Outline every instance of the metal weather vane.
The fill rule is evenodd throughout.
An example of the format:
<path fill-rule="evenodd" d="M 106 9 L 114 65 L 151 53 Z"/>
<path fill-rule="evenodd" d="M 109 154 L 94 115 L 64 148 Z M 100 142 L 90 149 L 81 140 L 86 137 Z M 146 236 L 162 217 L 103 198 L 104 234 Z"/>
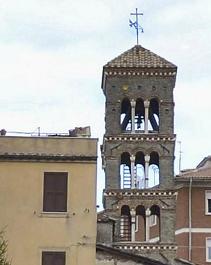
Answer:
<path fill-rule="evenodd" d="M 137 41 L 137 45 L 139 45 L 139 32 L 140 30 L 142 34 L 144 32 L 142 27 L 139 25 L 139 21 L 138 20 L 139 16 L 143 15 L 143 13 L 138 13 L 138 9 L 136 7 L 136 12 L 134 13 L 129 14 L 132 16 L 136 16 L 136 19 L 134 23 L 130 18 L 129 21 L 129 25 L 130 27 L 134 27 L 136 29 Z"/>

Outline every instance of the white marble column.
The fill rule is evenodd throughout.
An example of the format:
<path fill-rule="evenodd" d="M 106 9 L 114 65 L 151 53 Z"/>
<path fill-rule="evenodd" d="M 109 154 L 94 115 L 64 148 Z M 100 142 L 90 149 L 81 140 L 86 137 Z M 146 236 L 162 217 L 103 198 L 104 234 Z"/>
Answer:
<path fill-rule="evenodd" d="M 149 176 L 149 168 L 150 156 L 149 155 L 145 155 L 144 157 L 145 161 L 145 185 L 144 183 L 145 188 L 148 188 Z"/>
<path fill-rule="evenodd" d="M 151 213 L 150 209 L 148 208 L 147 208 L 145 213 L 146 217 L 146 227 L 145 225 L 146 229 L 145 233 L 146 231 L 146 242 L 149 242 L 150 236 L 150 225 L 149 220 Z"/>
<path fill-rule="evenodd" d="M 150 103 L 149 100 L 145 100 L 144 102 L 145 112 L 145 133 L 148 133 L 148 126 L 149 112 L 149 107 Z"/>
<path fill-rule="evenodd" d="M 135 209 L 131 209 L 130 211 L 131 217 L 131 242 L 135 242 L 135 225 L 136 217 L 136 213 Z"/>
<path fill-rule="evenodd" d="M 135 133 L 135 110 L 136 102 L 133 98 L 131 101 L 131 133 Z"/>
<path fill-rule="evenodd" d="M 136 186 L 135 179 L 135 156 L 133 155 L 130 156 L 131 166 L 131 187 L 133 190 Z"/>

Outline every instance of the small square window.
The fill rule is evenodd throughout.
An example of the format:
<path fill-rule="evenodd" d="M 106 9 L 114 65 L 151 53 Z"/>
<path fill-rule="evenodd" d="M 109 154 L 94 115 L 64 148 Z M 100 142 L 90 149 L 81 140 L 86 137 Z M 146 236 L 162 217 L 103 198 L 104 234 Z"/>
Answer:
<path fill-rule="evenodd" d="M 46 251 L 43 251 L 42 254 L 42 265 L 65 265 L 66 260 L 66 256 L 65 252 Z"/>
<path fill-rule="evenodd" d="M 205 194 L 205 212 L 207 215 L 211 215 L 211 191 L 206 191 Z"/>
<path fill-rule="evenodd" d="M 68 174 L 65 172 L 45 172 L 44 175 L 44 186 L 43 207 L 43 211 L 46 212 L 66 212 L 67 210 L 67 184 L 68 178 L 67 180 Z"/>

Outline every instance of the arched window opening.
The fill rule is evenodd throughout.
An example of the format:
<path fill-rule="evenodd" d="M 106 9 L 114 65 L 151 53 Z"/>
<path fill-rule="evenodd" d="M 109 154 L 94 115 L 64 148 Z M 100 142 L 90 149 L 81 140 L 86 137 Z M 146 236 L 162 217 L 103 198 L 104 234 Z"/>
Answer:
<path fill-rule="evenodd" d="M 153 152 L 150 154 L 149 171 L 149 175 L 148 173 L 149 179 L 149 187 L 153 187 L 159 185 L 160 181 L 159 166 L 159 156 L 157 152 Z"/>
<path fill-rule="evenodd" d="M 121 159 L 120 171 L 121 181 L 121 187 L 122 189 L 131 188 L 131 169 L 130 154 L 128 152 L 124 152 L 123 154 L 122 152 Z"/>
<path fill-rule="evenodd" d="M 151 214 L 151 215 L 155 215 L 159 217 L 160 217 L 160 207 L 156 205 L 154 205 L 150 208 Z"/>
<path fill-rule="evenodd" d="M 123 205 L 121 209 L 120 227 L 120 241 L 131 241 L 131 220 L 130 209 L 128 205 Z"/>
<path fill-rule="evenodd" d="M 146 220 L 145 213 L 145 207 L 141 205 L 140 205 L 136 207 L 136 217 L 135 240 L 138 241 L 143 241 L 141 242 L 145 241 L 145 228 L 146 230 L 145 224 Z"/>
<path fill-rule="evenodd" d="M 150 235 L 150 241 L 154 242 L 158 242 L 160 239 L 160 207 L 156 205 L 154 205 L 150 208 L 151 214 L 149 218 Z"/>
<path fill-rule="evenodd" d="M 120 120 L 121 126 L 122 131 L 130 131 L 131 129 L 131 104 L 128 98 L 124 98 L 126 99 L 123 99 L 121 106 L 121 116 Z"/>
<path fill-rule="evenodd" d="M 144 132 L 145 126 L 144 121 L 145 123 L 145 112 L 144 103 L 142 99 L 140 98 L 136 100 L 135 115 L 135 129 L 136 131 L 140 131 Z"/>
<path fill-rule="evenodd" d="M 157 165 L 153 164 L 149 166 L 149 189 L 150 187 L 154 187 L 158 185 L 159 185 L 159 167 Z"/>
<path fill-rule="evenodd" d="M 159 130 L 159 104 L 157 99 L 154 98 L 150 100 L 149 111 L 149 130 L 150 130 L 158 132 Z"/>
<path fill-rule="evenodd" d="M 143 189 L 145 185 L 145 169 L 144 171 L 145 166 L 144 155 L 142 152 L 137 152 L 135 160 L 135 176 L 136 188 L 141 189 Z"/>

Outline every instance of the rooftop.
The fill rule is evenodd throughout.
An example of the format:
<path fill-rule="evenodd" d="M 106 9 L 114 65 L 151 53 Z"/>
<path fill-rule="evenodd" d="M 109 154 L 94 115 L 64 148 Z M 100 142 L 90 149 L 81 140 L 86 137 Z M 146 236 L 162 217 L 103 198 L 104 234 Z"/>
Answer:
<path fill-rule="evenodd" d="M 140 45 L 135 45 L 135 46 L 128 50 L 123 53 L 109 62 L 103 67 L 108 68 L 171 68 L 175 69 L 178 67 L 172 63 L 154 53 L 147 49 L 146 49 Z"/>
<path fill-rule="evenodd" d="M 20 160 L 28 160 L 32 161 L 37 160 L 53 160 L 70 161 L 83 160 L 96 161 L 97 157 L 97 139 L 84 136 L 85 132 L 83 132 L 81 136 L 81 129 L 79 134 L 76 133 L 76 131 L 71 131 L 69 136 L 65 136 L 61 135 L 35 136 L 14 136 L 0 135 L 0 160 L 3 161 L 11 160 L 15 161 Z"/>
<path fill-rule="evenodd" d="M 200 162 L 196 168 L 192 169 L 186 169 L 181 171 L 179 175 L 176 176 L 176 178 L 198 178 L 211 178 L 211 156 L 207 156 Z"/>

